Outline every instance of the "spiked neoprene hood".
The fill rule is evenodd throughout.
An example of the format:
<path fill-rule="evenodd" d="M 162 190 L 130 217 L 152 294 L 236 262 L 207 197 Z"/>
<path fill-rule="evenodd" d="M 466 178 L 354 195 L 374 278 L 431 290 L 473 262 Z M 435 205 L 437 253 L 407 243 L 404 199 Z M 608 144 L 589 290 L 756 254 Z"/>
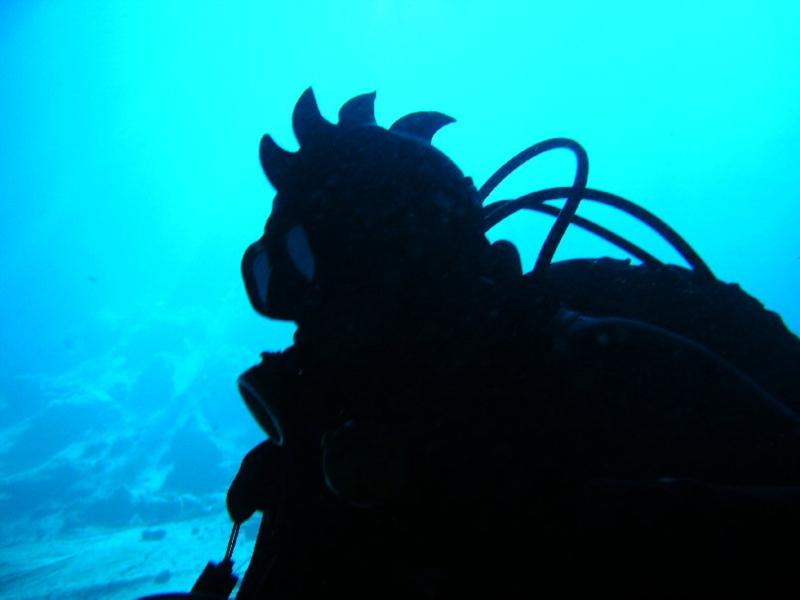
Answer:
<path fill-rule="evenodd" d="M 311 290 L 323 290 L 330 284 L 368 286 L 401 270 L 419 268 L 420 264 L 449 269 L 456 260 L 474 261 L 474 249 L 484 243 L 481 208 L 475 186 L 448 157 L 429 144 L 435 132 L 454 119 L 437 112 L 416 112 L 401 118 L 388 129 L 376 125 L 373 110 L 375 93 L 355 97 L 340 107 L 338 124 L 332 124 L 321 115 L 312 91 L 308 88 L 296 104 L 291 121 L 301 148 L 296 152 L 283 151 L 268 134 L 261 140 L 260 157 L 264 172 L 277 192 L 263 238 L 249 249 L 242 267 L 251 299 L 259 312 L 271 317 L 294 320 Z"/>

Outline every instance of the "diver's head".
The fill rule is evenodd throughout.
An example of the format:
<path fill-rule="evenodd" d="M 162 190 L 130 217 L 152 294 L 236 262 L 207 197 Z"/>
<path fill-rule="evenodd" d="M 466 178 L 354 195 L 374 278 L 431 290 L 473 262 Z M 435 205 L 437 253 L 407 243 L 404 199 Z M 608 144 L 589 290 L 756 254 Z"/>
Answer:
<path fill-rule="evenodd" d="M 310 88 L 300 98 L 293 112 L 293 128 L 301 149 L 293 153 L 280 149 L 270 136 L 263 136 L 259 153 L 266 176 L 277 191 L 263 237 L 245 251 L 242 267 L 248 293 L 256 311 L 272 318 L 300 321 L 323 306 L 354 299 L 364 303 L 411 300 L 418 289 L 458 288 L 458 283 L 474 276 L 483 251 L 489 246 L 483 233 L 481 206 L 475 186 L 449 158 L 429 144 L 434 132 L 454 119 L 435 112 L 414 113 L 402 118 L 386 129 L 376 125 L 373 112 L 374 94 L 359 95 L 342 106 L 336 126 L 322 117 Z"/>

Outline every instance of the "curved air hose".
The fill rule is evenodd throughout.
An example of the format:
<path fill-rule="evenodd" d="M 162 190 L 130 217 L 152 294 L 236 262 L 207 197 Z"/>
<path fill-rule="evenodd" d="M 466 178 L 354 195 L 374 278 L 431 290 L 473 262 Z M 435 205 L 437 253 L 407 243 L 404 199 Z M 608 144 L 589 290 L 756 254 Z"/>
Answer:
<path fill-rule="evenodd" d="M 499 184 L 515 170 L 533 158 L 543 153 L 560 148 L 572 151 L 577 161 L 576 171 L 572 187 L 567 188 L 566 200 L 547 236 L 537 258 L 533 271 L 533 278 L 541 278 L 545 276 L 557 248 L 575 214 L 586 187 L 588 176 L 588 156 L 582 146 L 573 140 L 566 138 L 552 138 L 533 145 L 514 156 L 497 170 L 479 190 L 479 198 L 484 201 Z"/>
<path fill-rule="evenodd" d="M 676 232 L 658 217 L 634 203 L 614 194 L 586 187 L 588 176 L 588 158 L 584 149 L 575 141 L 565 138 L 553 138 L 533 145 L 516 155 L 497 170 L 478 191 L 483 202 L 501 182 L 524 163 L 545 152 L 561 148 L 570 150 L 576 155 L 577 167 L 572 187 L 555 187 L 531 193 L 515 199 L 493 203 L 484 209 L 484 231 L 487 231 L 512 214 L 522 209 L 528 209 L 556 216 L 555 221 L 541 249 L 533 270 L 533 277 L 544 277 L 556 250 L 568 227 L 572 223 L 610 242 L 646 264 L 662 264 L 655 257 L 623 237 L 591 221 L 575 214 L 581 200 L 585 199 L 611 206 L 628 214 L 653 229 L 680 254 L 696 274 L 705 279 L 714 279 L 713 273 L 692 247 Z M 546 205 L 546 201 L 567 198 L 561 209 Z"/>

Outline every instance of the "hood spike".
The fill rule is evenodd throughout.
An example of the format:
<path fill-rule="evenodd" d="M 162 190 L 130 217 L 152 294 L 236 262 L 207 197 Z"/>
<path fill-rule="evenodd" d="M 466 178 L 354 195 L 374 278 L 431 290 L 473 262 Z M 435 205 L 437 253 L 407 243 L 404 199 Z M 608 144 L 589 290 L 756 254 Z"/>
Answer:
<path fill-rule="evenodd" d="M 343 104 L 339 112 L 339 125 L 348 128 L 363 126 L 375 125 L 374 104 L 376 92 L 359 95 L 354 97 Z"/>
<path fill-rule="evenodd" d="M 303 93 L 296 104 L 292 117 L 292 123 L 294 132 L 297 139 L 301 146 L 307 144 L 322 132 L 330 131 L 334 126 L 321 115 L 312 88 L 308 87 Z"/>
<path fill-rule="evenodd" d="M 417 112 L 409 114 L 395 121 L 390 128 L 392 132 L 405 134 L 426 142 L 430 143 L 433 137 L 437 131 L 446 125 L 455 122 L 455 119 L 442 113 L 431 111 Z"/>
<path fill-rule="evenodd" d="M 261 140 L 259 154 L 262 167 L 268 179 L 275 189 L 278 190 L 282 188 L 289 178 L 292 165 L 295 160 L 295 155 L 283 149 L 268 135 L 264 135 Z"/>

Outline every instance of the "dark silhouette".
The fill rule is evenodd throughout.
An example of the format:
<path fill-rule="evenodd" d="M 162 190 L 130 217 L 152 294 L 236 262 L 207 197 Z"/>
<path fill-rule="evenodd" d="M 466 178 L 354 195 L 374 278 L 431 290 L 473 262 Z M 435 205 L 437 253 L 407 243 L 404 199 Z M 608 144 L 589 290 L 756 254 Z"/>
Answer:
<path fill-rule="evenodd" d="M 257 547 L 240 591 L 239 598 L 511 598 L 598 593 L 622 597 L 690 597 L 769 589 L 790 581 L 795 559 L 787 548 L 800 535 L 800 438 L 798 434 L 800 343 L 776 316 L 735 286 L 721 283 L 684 240 L 657 217 L 618 196 L 587 188 L 588 162 L 582 147 L 570 140 L 551 140 L 533 146 L 504 165 L 479 191 L 446 156 L 429 145 L 433 134 L 452 119 L 438 113 L 413 113 L 386 129 L 375 125 L 372 94 L 355 97 L 342 107 L 337 126 L 322 118 L 310 89 L 298 101 L 292 120 L 301 150 L 286 153 L 266 135 L 261 142 L 261 163 L 277 194 L 263 237 L 244 254 L 243 274 L 253 307 L 267 317 L 297 322 L 295 344 L 282 353 L 268 353 L 239 380 L 244 399 L 270 438 L 248 454 L 228 493 L 228 510 L 236 523 L 264 511 Z M 500 181 L 526 160 L 556 147 L 573 151 L 578 163 L 574 184 L 482 206 Z M 574 213 L 581 200 L 603 202 L 632 214 L 661 234 L 687 261 L 691 269 L 666 265 L 631 242 Z M 557 215 L 532 272 L 523 275 L 516 247 L 506 242 L 488 243 L 484 231 L 520 208 Z M 631 253 L 641 264 L 609 259 L 551 262 L 555 250 L 569 223 L 588 229 Z M 544 202 L 566 198 L 560 210 Z"/>

